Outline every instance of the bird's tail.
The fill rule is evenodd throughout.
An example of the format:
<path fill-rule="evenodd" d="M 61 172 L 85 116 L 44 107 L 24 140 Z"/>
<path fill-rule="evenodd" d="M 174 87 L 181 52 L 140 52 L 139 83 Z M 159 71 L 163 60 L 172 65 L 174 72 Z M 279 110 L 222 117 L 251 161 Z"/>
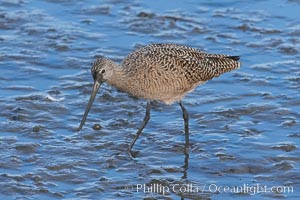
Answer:
<path fill-rule="evenodd" d="M 231 59 L 235 61 L 239 61 L 240 57 L 241 56 L 228 56 L 225 58 L 227 58 Z"/>
<path fill-rule="evenodd" d="M 241 64 L 239 61 L 240 57 L 238 56 L 232 56 L 221 54 L 210 54 L 205 57 L 206 59 L 205 63 L 208 68 L 210 68 L 210 74 L 208 77 L 212 78 L 217 77 L 224 73 L 229 72 L 236 69 L 240 68 Z"/>

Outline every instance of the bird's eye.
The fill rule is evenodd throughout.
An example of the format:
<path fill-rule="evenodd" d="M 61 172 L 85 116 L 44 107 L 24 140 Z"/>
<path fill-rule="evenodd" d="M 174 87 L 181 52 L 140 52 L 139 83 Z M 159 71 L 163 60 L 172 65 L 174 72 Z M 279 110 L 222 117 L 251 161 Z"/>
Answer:
<path fill-rule="evenodd" d="M 104 74 L 105 73 L 105 69 L 102 69 L 101 74 Z"/>

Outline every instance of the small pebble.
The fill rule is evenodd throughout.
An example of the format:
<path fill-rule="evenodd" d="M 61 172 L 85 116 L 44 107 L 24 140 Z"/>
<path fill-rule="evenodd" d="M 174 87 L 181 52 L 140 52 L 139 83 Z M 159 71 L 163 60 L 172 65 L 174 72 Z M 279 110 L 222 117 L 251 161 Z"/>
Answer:
<path fill-rule="evenodd" d="M 102 128 L 100 124 L 95 124 L 93 127 L 94 130 L 100 130 Z"/>
<path fill-rule="evenodd" d="M 34 126 L 33 128 L 33 132 L 39 132 L 41 128 L 41 126 Z"/>

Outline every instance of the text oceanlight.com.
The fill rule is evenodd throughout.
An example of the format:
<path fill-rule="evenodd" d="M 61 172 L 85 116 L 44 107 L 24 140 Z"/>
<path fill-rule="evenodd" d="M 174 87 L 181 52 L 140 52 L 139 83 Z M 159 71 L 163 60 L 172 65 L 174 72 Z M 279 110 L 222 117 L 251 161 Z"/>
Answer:
<path fill-rule="evenodd" d="M 238 186 L 221 186 L 213 183 L 211 184 L 196 185 L 194 184 L 174 184 L 170 186 L 166 186 L 161 184 L 136 184 L 126 187 L 126 189 L 130 189 L 135 192 L 140 193 L 158 193 L 164 195 L 171 193 L 230 193 L 235 194 L 233 193 L 239 194 L 243 193 L 253 195 L 261 193 L 293 193 L 294 191 L 293 186 L 269 186 L 257 184 L 251 185 L 245 184 Z"/>

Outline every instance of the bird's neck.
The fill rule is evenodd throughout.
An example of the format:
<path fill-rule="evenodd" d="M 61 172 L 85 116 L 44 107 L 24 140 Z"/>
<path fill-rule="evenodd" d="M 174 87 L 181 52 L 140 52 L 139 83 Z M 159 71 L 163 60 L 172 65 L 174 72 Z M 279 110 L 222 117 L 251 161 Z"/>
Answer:
<path fill-rule="evenodd" d="M 126 91 L 128 80 L 127 80 L 128 78 L 120 65 L 116 64 L 115 65 L 113 70 L 113 74 L 112 77 L 108 80 L 107 81 L 108 84 L 122 91 Z"/>

